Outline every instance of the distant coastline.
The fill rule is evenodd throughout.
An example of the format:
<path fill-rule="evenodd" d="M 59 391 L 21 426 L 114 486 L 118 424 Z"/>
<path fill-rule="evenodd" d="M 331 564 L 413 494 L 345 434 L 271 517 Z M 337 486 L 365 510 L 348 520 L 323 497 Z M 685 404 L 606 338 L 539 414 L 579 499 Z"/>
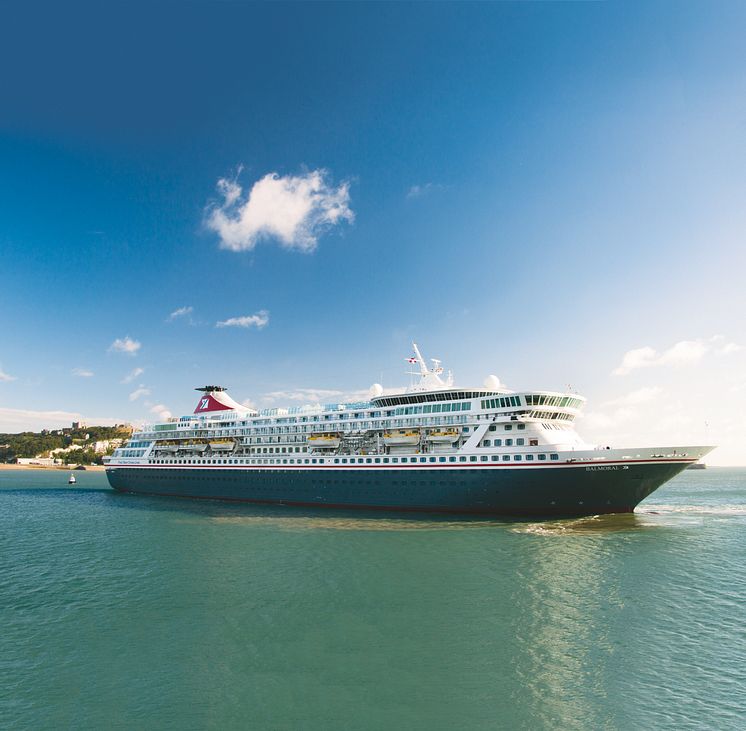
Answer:
<path fill-rule="evenodd" d="M 0 471 L 5 470 L 19 470 L 64 471 L 62 472 L 76 471 L 75 467 L 60 465 L 21 465 L 9 463 L 0 463 Z M 85 471 L 102 471 L 105 469 L 103 465 L 85 465 Z"/>

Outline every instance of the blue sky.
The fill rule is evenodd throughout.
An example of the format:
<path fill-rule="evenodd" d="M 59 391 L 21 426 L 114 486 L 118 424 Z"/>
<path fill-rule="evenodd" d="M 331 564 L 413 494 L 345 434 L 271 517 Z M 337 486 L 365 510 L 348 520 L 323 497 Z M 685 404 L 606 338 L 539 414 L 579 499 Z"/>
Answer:
<path fill-rule="evenodd" d="M 618 444 L 708 441 L 722 445 L 711 462 L 746 464 L 746 350 L 744 271 L 746 112 L 745 6 L 735 3 L 557 4 L 274 4 L 196 3 L 5 5 L 0 30 L 0 64 L 14 71 L 0 80 L 0 431 L 42 427 L 79 414 L 90 420 L 150 420 L 155 413 L 192 411 L 195 385 L 226 383 L 235 397 L 260 405 L 296 403 L 324 392 L 363 393 L 374 380 L 398 387 L 412 338 L 454 370 L 458 384 L 479 384 L 492 372 L 510 387 L 564 389 L 568 383 L 591 399 L 579 430 L 591 439 Z M 112 346 L 116 341 L 140 344 L 132 353 Z"/>

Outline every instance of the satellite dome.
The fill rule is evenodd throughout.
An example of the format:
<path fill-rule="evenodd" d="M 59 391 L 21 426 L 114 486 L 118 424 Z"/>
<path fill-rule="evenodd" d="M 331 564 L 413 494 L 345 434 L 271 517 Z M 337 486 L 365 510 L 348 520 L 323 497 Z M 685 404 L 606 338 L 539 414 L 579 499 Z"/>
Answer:
<path fill-rule="evenodd" d="M 383 395 L 384 390 L 381 384 L 375 383 L 370 386 L 369 392 L 369 398 L 375 398 Z"/>

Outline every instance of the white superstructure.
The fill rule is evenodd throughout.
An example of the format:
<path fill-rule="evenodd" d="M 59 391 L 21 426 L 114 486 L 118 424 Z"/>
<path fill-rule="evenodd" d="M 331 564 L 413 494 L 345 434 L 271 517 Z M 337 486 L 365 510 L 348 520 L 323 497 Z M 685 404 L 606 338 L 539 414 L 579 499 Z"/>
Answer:
<path fill-rule="evenodd" d="M 418 464 L 509 463 L 526 467 L 565 463 L 690 457 L 685 451 L 656 448 L 624 449 L 599 448 L 583 441 L 575 430 L 574 422 L 586 400 L 575 393 L 534 390 L 515 392 L 499 385 L 466 389 L 454 387 L 451 373 L 444 379 L 440 361 L 434 360 L 431 368 L 414 343 L 414 356 L 407 361 L 418 368 L 419 380 L 403 393 L 378 395 L 365 402 L 343 403 L 257 411 L 238 404 L 218 385 L 197 389 L 204 392 L 193 414 L 142 427 L 126 445 L 116 450 L 108 462 L 112 466 L 139 465 L 236 465 L 301 467 L 305 465 L 395 465 Z"/>

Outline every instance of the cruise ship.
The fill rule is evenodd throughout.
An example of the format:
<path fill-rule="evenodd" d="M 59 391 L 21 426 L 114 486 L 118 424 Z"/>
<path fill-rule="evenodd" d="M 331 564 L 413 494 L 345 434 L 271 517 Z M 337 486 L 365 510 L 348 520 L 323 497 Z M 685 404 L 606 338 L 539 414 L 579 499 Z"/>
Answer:
<path fill-rule="evenodd" d="M 576 393 L 532 390 L 516 392 L 505 388 L 494 375 L 480 388 L 457 388 L 438 360 L 426 361 L 415 343 L 413 357 L 407 359 L 415 377 L 407 390 L 391 395 L 374 383 L 369 401 L 258 410 L 237 403 L 222 386 L 203 386 L 194 413 L 144 427 L 106 460 L 106 474 L 113 489 L 127 493 L 285 505 L 441 513 L 519 516 L 574 516 L 628 512 L 653 491 L 710 452 L 713 447 L 695 446 L 613 448 L 588 444 L 576 433 L 575 422 L 586 401 Z"/>

